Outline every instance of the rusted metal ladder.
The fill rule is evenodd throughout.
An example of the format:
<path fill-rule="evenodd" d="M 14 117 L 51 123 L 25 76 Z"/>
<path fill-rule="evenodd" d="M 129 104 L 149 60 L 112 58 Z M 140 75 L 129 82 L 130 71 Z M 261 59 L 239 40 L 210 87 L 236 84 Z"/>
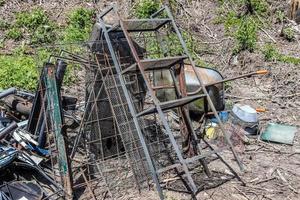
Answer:
<path fill-rule="evenodd" d="M 149 19 L 129 19 L 123 20 L 117 13 L 116 8 L 112 7 L 103 12 L 99 17 L 99 21 L 106 42 L 123 91 L 135 126 L 147 160 L 149 169 L 159 194 L 160 199 L 164 199 L 161 185 L 159 179 L 159 174 L 172 169 L 182 169 L 183 173 L 186 178 L 189 189 L 193 194 L 197 193 L 198 189 L 188 166 L 189 163 L 199 161 L 203 166 L 208 176 L 209 172 L 207 167 L 204 158 L 213 154 L 217 155 L 240 181 L 242 181 L 236 172 L 225 162 L 214 148 L 207 143 L 211 149 L 210 154 L 201 154 L 199 144 L 196 145 L 198 151 L 196 155 L 190 158 L 185 158 L 173 134 L 166 116 L 165 111 L 179 107 L 183 116 L 183 121 L 189 133 L 197 143 L 200 141 L 196 135 L 188 114 L 184 106 L 198 99 L 205 98 L 207 101 L 219 124 L 228 145 L 242 171 L 243 166 L 238 156 L 235 151 L 228 135 L 225 130 L 222 122 L 219 117 L 215 107 L 203 83 L 199 74 L 195 73 L 200 84 L 203 94 L 197 94 L 189 96 L 174 84 L 177 99 L 171 101 L 161 102 L 159 101 L 151 84 L 146 74 L 147 72 L 165 69 L 170 69 L 174 81 L 174 74 L 171 68 L 178 63 L 182 64 L 184 60 L 189 60 L 195 72 L 195 64 L 188 50 L 181 34 L 174 20 L 170 11 L 166 6 L 162 8 Z M 131 32 L 147 32 L 156 31 L 167 24 L 171 25 L 177 36 L 184 51 L 184 55 L 154 59 L 141 59 L 130 35 Z M 158 169 L 154 164 L 146 142 L 141 129 L 139 118 L 153 113 L 157 113 L 172 147 L 179 162 L 161 169 Z M 125 83 L 124 74 L 132 70 L 136 70 L 141 74 L 154 104 L 153 106 L 137 113 Z M 121 64 L 114 50 L 109 33 L 115 31 L 120 31 L 124 33 L 132 54 L 136 63 L 126 69 L 122 69 L 120 65 Z M 109 12 L 114 12 L 118 22 L 109 28 L 105 24 L 104 18 Z M 155 18 L 163 12 L 168 17 L 160 18 Z"/>

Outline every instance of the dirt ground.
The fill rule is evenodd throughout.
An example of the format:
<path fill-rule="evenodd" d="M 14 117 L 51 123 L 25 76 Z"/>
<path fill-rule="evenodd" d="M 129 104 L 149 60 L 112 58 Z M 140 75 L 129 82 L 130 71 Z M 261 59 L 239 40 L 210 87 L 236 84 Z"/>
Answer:
<path fill-rule="evenodd" d="M 226 77 L 230 77 L 261 69 L 268 69 L 271 74 L 238 80 L 231 82 L 226 91 L 226 100 L 229 109 L 235 103 L 248 104 L 255 108 L 267 108 L 266 112 L 258 114 L 263 129 L 270 122 L 282 123 L 299 127 L 293 145 L 286 145 L 262 142 L 254 138 L 250 138 L 250 144 L 245 145 L 245 151 L 240 155 L 245 166 L 245 172 L 240 172 L 230 153 L 224 151 L 223 156 L 232 164 L 247 185 L 243 187 L 237 179 L 230 180 L 214 188 L 201 190 L 197 195 L 197 199 L 230 200 L 296 200 L 300 199 L 300 103 L 300 66 L 278 62 L 265 62 L 259 50 L 254 53 L 243 52 L 237 56 L 232 57 L 233 39 L 225 35 L 223 26 L 213 23 L 217 15 L 216 10 L 218 6 L 217 0 L 209 0 L 207 1 L 181 1 L 183 9 L 177 16 L 179 27 L 190 29 L 203 50 L 199 55 L 204 61 L 219 70 Z M 260 32 L 258 45 L 261 46 L 267 42 L 273 42 L 280 52 L 300 57 L 300 42 L 289 42 L 280 37 L 279 33 L 282 25 L 271 21 L 272 27 Z M 91 4 L 73 0 L 64 3 L 62 7 L 60 1 L 42 2 L 41 6 L 53 11 L 52 17 L 60 20 L 64 13 L 72 7 L 77 5 L 94 6 Z M 1 16 L 11 17 L 14 12 L 21 10 L 32 5 L 37 6 L 36 2 L 28 1 L 23 2 L 14 0 L 9 2 L 6 9 L 0 8 Z M 166 190 L 165 195 L 168 200 L 192 199 L 189 195 Z M 143 191 L 141 195 L 134 195 L 128 199 L 141 199 L 154 200 L 158 199 L 155 191 Z M 288 12 L 288 1 L 275 0 L 271 2 L 271 9 L 280 8 Z M 221 166 L 217 160 L 209 164 L 211 171 L 219 171 L 226 174 L 230 173 L 226 168 Z M 189 20 L 183 22 L 179 17 L 189 15 Z M 99 3 L 99 9 L 105 5 L 105 1 Z"/>

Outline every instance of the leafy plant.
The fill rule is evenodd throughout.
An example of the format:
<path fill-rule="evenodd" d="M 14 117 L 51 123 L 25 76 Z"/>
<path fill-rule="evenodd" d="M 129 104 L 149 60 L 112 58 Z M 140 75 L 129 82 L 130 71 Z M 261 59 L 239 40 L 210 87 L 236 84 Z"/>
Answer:
<path fill-rule="evenodd" d="M 266 15 L 266 14 L 268 10 L 268 3 L 264 0 L 246 0 L 246 2 L 250 5 L 253 12 L 259 15 Z"/>
<path fill-rule="evenodd" d="M 22 29 L 29 34 L 31 43 L 33 44 L 50 43 L 56 40 L 55 26 L 54 23 L 50 21 L 49 17 L 46 15 L 45 11 L 39 8 L 31 11 L 25 11 L 17 14 L 16 17 L 15 26 L 21 29 Z"/>
<path fill-rule="evenodd" d="M 232 36 L 235 40 L 236 46 L 235 44 L 234 53 L 237 53 L 244 50 L 254 51 L 257 41 L 257 36 L 258 28 L 264 26 L 265 23 L 260 19 L 266 18 L 268 11 L 268 3 L 264 0 L 219 0 L 221 6 L 218 10 L 218 16 L 219 16 L 216 20 L 217 23 L 223 23 L 226 31 L 226 34 Z"/>
<path fill-rule="evenodd" d="M 78 8 L 71 12 L 68 17 L 68 25 L 65 30 L 64 35 L 64 41 L 70 42 L 79 41 L 83 41 L 88 39 L 93 23 L 93 16 L 95 15 L 95 11 L 93 10 L 88 9 L 84 8 Z"/>
<path fill-rule="evenodd" d="M 272 61 L 280 56 L 279 55 L 279 54 L 275 47 L 270 43 L 267 44 L 263 47 L 262 52 L 266 61 Z"/>
<path fill-rule="evenodd" d="M 5 0 L 0 0 L 0 7 L 3 6 L 4 6 L 5 2 Z"/>
<path fill-rule="evenodd" d="M 22 38 L 22 33 L 20 29 L 15 27 L 14 27 L 10 29 L 9 30 L 6 35 L 7 38 L 9 39 L 18 40 Z"/>
<path fill-rule="evenodd" d="M 27 90 L 34 90 L 36 87 L 37 76 L 37 72 L 35 68 L 35 63 L 33 58 L 28 56 L 16 55 L 0 55 L 0 88 L 5 89 L 3 88 L 14 87 L 21 88 Z"/>
<path fill-rule="evenodd" d="M 299 58 L 292 56 L 283 54 L 279 52 L 278 51 L 272 44 L 267 44 L 263 47 L 262 52 L 264 55 L 266 61 L 278 61 L 286 63 L 289 63 L 297 65 L 300 64 L 300 58 Z"/>
<path fill-rule="evenodd" d="M 30 31 L 34 31 L 35 29 L 41 25 L 45 25 L 49 24 L 49 19 L 45 12 L 41 9 L 40 8 L 30 11 L 25 11 L 21 12 L 16 15 L 16 26 L 26 28 L 30 30 Z"/>
<path fill-rule="evenodd" d="M 31 37 L 31 43 L 34 44 L 50 43 L 56 40 L 56 35 L 54 26 L 50 25 L 42 25 L 38 27 L 37 28 L 32 34 Z"/>
<path fill-rule="evenodd" d="M 236 40 L 237 45 L 236 46 L 235 51 L 240 52 L 238 51 L 247 50 L 252 51 L 255 49 L 257 40 L 257 26 L 255 21 L 250 17 L 243 17 L 245 18 L 241 19 L 240 25 L 234 35 Z"/>
<path fill-rule="evenodd" d="M 4 31 L 5 30 L 9 28 L 10 26 L 10 24 L 9 23 L 5 21 L 0 19 L 0 30 Z"/>
<path fill-rule="evenodd" d="M 134 11 L 135 16 L 139 18 L 148 18 L 159 9 L 160 6 L 160 2 L 157 0 L 140 0 L 140 1 L 135 8 Z"/>
<path fill-rule="evenodd" d="M 295 39 L 295 33 L 294 29 L 293 29 L 290 27 L 286 27 L 282 29 L 281 36 L 285 38 L 286 40 L 290 41 L 294 41 Z"/>
<path fill-rule="evenodd" d="M 279 10 L 277 10 L 275 14 L 276 16 L 276 20 L 281 23 L 284 21 L 285 15 L 283 11 Z"/>

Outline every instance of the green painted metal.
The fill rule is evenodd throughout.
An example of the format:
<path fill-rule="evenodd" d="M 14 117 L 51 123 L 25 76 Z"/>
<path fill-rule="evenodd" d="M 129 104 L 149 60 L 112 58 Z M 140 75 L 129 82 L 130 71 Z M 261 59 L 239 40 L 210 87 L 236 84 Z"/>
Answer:
<path fill-rule="evenodd" d="M 50 63 L 46 63 L 46 72 L 45 81 L 46 85 L 47 105 L 47 115 L 50 119 L 51 125 L 51 129 L 50 131 L 54 133 L 55 137 L 56 144 L 58 152 L 58 166 L 60 171 L 62 184 L 67 194 L 66 199 L 72 199 L 72 185 L 70 169 L 70 164 L 69 159 L 67 155 L 67 148 L 66 143 L 63 132 L 63 120 L 61 107 L 60 100 L 60 94 L 58 90 L 55 74 L 55 65 Z"/>

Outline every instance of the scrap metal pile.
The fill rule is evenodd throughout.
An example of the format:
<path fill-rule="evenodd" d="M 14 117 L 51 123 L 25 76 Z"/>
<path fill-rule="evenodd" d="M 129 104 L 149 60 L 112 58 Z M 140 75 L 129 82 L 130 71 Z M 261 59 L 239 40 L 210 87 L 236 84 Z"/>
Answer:
<path fill-rule="evenodd" d="M 142 192 L 155 185 L 160 199 L 164 199 L 163 190 L 168 189 L 190 193 L 193 197 L 205 186 L 204 177 L 214 177 L 208 166 L 208 158 L 212 157 L 220 160 L 231 172 L 233 176 L 243 183 L 239 176 L 220 154 L 223 149 L 229 149 L 242 170 L 242 164 L 218 113 L 224 109 L 223 84 L 222 76 L 214 70 L 196 67 L 168 7 L 162 8 L 149 19 L 122 19 L 115 8 L 111 7 L 99 15 L 89 42 L 76 46 L 65 46 L 53 47 L 53 52 L 48 61 L 43 65 L 36 93 L 32 94 L 18 91 L 13 88 L 1 93 L 1 97 L 7 107 L 1 114 L 0 153 L 1 186 L 0 199 L 17 199 L 15 190 L 23 191 L 22 187 L 31 189 L 22 195 L 28 199 L 56 199 L 60 198 L 73 199 L 117 199 L 134 194 L 134 190 Z M 221 149 L 204 138 L 205 130 L 203 125 L 195 127 L 191 117 L 199 116 L 198 124 L 205 124 L 205 118 L 211 112 L 221 129 L 224 143 Z M 71 73 L 75 73 L 75 81 L 70 85 L 64 84 Z M 165 184 L 165 178 L 173 178 L 178 181 L 171 185 Z"/>

